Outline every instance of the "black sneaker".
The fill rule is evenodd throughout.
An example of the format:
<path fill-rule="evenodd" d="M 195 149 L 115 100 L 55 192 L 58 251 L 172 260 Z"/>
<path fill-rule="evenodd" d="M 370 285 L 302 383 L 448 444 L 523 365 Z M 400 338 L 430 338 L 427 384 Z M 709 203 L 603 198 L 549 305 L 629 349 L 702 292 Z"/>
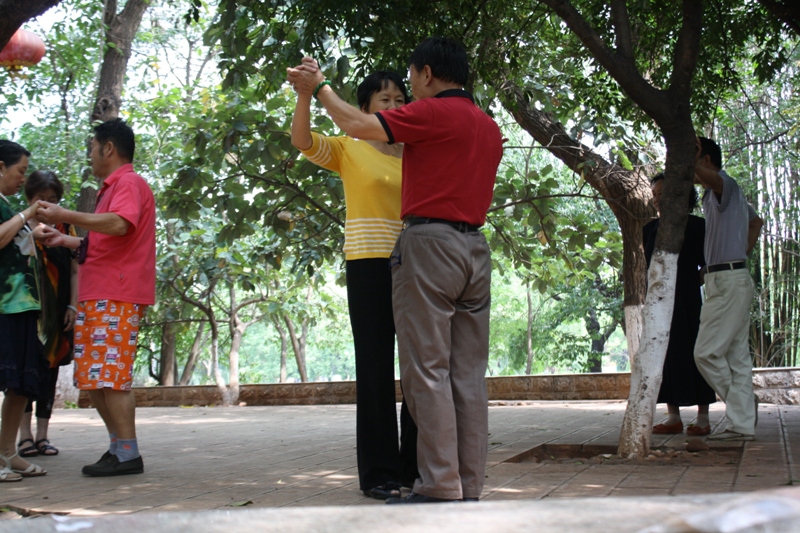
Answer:
<path fill-rule="evenodd" d="M 82 474 L 92 477 L 103 477 L 134 474 L 140 474 L 144 472 L 143 461 L 141 456 L 121 463 L 115 455 L 111 455 L 107 460 L 83 467 Z"/>

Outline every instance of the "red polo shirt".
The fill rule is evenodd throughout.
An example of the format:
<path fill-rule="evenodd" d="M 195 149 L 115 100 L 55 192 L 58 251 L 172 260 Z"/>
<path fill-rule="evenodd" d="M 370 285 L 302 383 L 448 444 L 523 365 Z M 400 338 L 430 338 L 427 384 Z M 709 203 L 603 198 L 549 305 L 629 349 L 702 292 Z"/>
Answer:
<path fill-rule="evenodd" d="M 404 143 L 402 171 L 402 187 L 401 218 L 411 216 L 443 219 L 477 225 L 483 225 L 492 200 L 495 177 L 502 155 L 502 136 L 496 123 L 475 105 L 469 92 L 457 89 L 452 89 L 392 110 L 381 111 L 376 114 L 383 125 L 390 142 Z"/>
<path fill-rule="evenodd" d="M 115 213 L 130 223 L 126 235 L 114 236 L 92 231 L 88 233 L 89 243 L 85 262 L 79 266 L 79 301 L 106 299 L 145 305 L 155 304 L 155 267 L 156 261 L 155 226 L 155 205 L 153 193 L 144 179 L 135 173 L 130 163 L 117 169 L 105 179 L 99 193 L 95 213 Z"/>

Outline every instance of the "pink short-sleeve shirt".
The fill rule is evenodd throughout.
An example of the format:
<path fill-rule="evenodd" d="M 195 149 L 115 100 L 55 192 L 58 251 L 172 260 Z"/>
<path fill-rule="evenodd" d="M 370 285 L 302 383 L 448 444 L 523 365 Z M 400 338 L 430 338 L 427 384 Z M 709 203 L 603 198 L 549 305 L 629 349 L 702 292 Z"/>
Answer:
<path fill-rule="evenodd" d="M 130 223 L 128 231 L 125 235 L 115 236 L 89 231 L 89 241 L 85 262 L 79 266 L 79 301 L 107 299 L 144 305 L 155 304 L 155 275 L 156 253 L 155 228 L 155 203 L 153 193 L 144 179 L 134 172 L 132 164 L 126 164 L 116 170 L 106 178 L 98 194 L 96 213 L 115 213 Z"/>

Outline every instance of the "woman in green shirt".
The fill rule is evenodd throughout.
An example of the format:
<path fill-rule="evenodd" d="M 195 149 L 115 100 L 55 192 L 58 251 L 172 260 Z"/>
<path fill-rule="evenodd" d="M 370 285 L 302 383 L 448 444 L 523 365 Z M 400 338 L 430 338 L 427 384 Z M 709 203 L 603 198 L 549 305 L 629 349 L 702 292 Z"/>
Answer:
<path fill-rule="evenodd" d="M 38 371 L 42 354 L 42 345 L 38 337 L 37 324 L 40 308 L 32 254 L 35 247 L 30 232 L 25 227 L 26 220 L 35 216 L 38 203 L 33 204 L 21 212 L 15 213 L 7 197 L 18 193 L 24 183 L 30 153 L 17 143 L 0 139 L 0 340 L 0 389 L 4 394 L 0 427 L 0 482 L 20 481 L 24 477 L 38 476 L 47 473 L 41 467 L 29 463 L 17 455 L 15 443 L 21 420 L 29 397 L 37 397 L 39 385 Z"/>

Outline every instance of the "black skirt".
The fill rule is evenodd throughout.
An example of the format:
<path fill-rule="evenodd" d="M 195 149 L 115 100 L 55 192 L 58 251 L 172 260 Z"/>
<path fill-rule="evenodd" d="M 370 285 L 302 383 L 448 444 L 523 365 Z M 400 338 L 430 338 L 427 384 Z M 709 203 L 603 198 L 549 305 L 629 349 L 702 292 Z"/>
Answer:
<path fill-rule="evenodd" d="M 37 333 L 37 327 L 38 311 L 30 311 L 22 313 L 6 314 L 0 314 L 0 389 L 4 392 L 10 390 L 19 395 L 35 399 L 39 392 L 41 361 L 43 354 L 43 347 Z"/>

